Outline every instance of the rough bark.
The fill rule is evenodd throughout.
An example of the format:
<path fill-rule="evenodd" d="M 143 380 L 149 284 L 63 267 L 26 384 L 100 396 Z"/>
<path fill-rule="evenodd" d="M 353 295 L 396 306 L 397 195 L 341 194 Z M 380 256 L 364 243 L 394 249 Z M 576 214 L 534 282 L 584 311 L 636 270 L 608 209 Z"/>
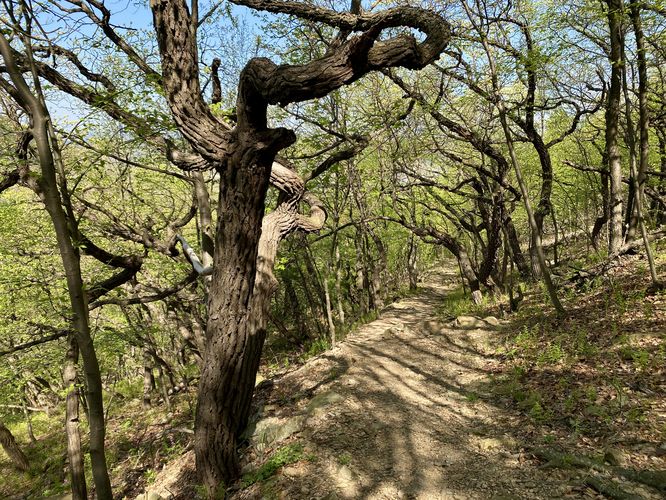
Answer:
<path fill-rule="evenodd" d="M 606 139 L 606 154 L 609 165 L 610 191 L 610 232 L 609 253 L 613 254 L 619 250 L 623 243 L 622 218 L 622 170 L 619 143 L 619 128 L 620 104 L 622 89 L 622 67 L 624 63 L 622 56 L 622 0 L 605 0 L 608 8 L 607 17 L 610 35 L 610 54 L 611 74 L 605 119 L 606 125 L 605 135 Z"/>
<path fill-rule="evenodd" d="M 286 13 L 362 34 L 349 38 L 323 57 L 298 66 L 278 65 L 263 57 L 250 60 L 240 76 L 237 104 L 237 125 L 231 132 L 215 118 L 201 98 L 196 51 L 190 17 L 185 0 L 150 0 L 162 61 L 165 94 L 179 130 L 194 150 L 220 172 L 220 185 L 213 271 L 208 300 L 208 321 L 195 424 L 195 450 L 198 472 L 210 498 L 219 493 L 221 487 L 235 479 L 239 472 L 236 450 L 237 439 L 247 423 L 256 374 L 263 345 L 270 297 L 276 285 L 272 270 L 279 241 L 294 230 L 309 231 L 320 228 L 325 218 L 320 204 L 313 198 L 305 199 L 311 207 L 310 216 L 301 216 L 296 209 L 305 192 L 302 180 L 287 168 L 273 162 L 277 152 L 295 141 L 295 134 L 288 129 L 267 127 L 267 109 L 269 105 L 303 101 L 323 96 L 344 85 L 352 83 L 370 71 L 395 66 L 421 68 L 437 58 L 449 39 L 449 25 L 435 14 L 420 9 L 401 7 L 367 15 L 345 14 L 303 3 L 268 1 L 237 1 L 243 5 L 276 13 Z M 404 35 L 381 41 L 376 40 L 383 30 L 399 26 L 416 27 L 427 34 L 423 43 Z M 270 180 L 282 191 L 280 205 L 264 218 L 264 202 Z"/>
<path fill-rule="evenodd" d="M 30 465 L 26 456 L 7 427 L 0 421 L 0 444 L 16 468 L 22 471 L 27 471 Z"/>

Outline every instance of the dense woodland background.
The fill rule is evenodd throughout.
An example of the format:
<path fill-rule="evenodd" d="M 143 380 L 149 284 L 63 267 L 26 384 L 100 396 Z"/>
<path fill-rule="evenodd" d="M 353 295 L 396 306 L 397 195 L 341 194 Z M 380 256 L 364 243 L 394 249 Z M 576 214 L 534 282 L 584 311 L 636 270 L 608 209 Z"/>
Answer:
<path fill-rule="evenodd" d="M 664 451 L 666 331 L 663 290 L 666 207 L 666 6 L 662 0 L 482 1 L 408 1 L 448 21 L 452 33 L 436 61 L 416 71 L 391 64 L 368 68 L 324 92 L 269 103 L 269 123 L 295 131 L 297 141 L 280 152 L 264 202 L 266 216 L 291 211 L 290 227 L 278 240 L 273 270 L 278 285 L 265 294 L 267 325 L 258 381 L 284 371 L 328 349 L 396 299 L 417 293 L 424 272 L 437 267 L 456 268 L 460 288 L 441 309 L 442 321 L 464 314 L 489 314 L 506 320 L 506 347 L 496 389 L 532 424 L 584 440 L 629 432 Z M 73 490 L 76 499 L 95 491 L 99 498 L 137 494 L 169 460 L 192 446 L 199 376 L 206 361 L 210 293 L 226 297 L 210 284 L 221 186 L 228 186 L 228 173 L 193 145 L 199 104 L 192 106 L 193 125 L 173 117 L 175 81 L 163 74 L 165 36 L 153 27 L 148 2 L 84 0 L 2 0 L 0 114 L 0 441 L 9 455 L 0 455 L 0 496 L 37 497 Z M 372 28 L 357 22 L 351 30 L 325 12 L 347 12 L 360 19 L 407 2 L 350 2 L 206 1 L 152 1 L 152 8 L 182 7 L 193 11 L 198 95 L 222 130 L 231 131 L 239 121 L 238 77 L 249 59 L 264 56 L 283 65 L 303 65 L 339 53 L 358 31 L 365 37 Z M 154 439 L 149 452 L 136 433 L 150 422 L 167 422 L 179 430 Z M 203 475 L 201 495 L 214 496 L 212 485 L 239 475 L 234 465 L 216 477 Z M 383 40 L 411 30 L 399 23 L 381 27 Z M 296 192 L 283 187 L 278 169 L 297 174 Z M 201 144 L 212 136 L 201 124 Z M 190 151 L 209 159 L 203 166 Z M 50 177 L 43 169 L 50 154 Z M 82 335 L 81 317 L 90 319 Z"/>

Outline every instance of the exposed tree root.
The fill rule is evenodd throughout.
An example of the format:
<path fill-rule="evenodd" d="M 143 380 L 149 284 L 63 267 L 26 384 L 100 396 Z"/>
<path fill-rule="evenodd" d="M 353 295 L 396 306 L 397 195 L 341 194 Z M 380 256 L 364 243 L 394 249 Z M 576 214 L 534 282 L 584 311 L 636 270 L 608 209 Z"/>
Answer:
<path fill-rule="evenodd" d="M 577 455 L 539 448 L 534 448 L 529 451 L 538 458 L 547 461 L 547 466 L 559 468 L 568 468 L 573 467 L 587 469 L 591 469 L 595 471 L 609 473 L 616 477 L 622 477 L 628 480 L 646 485 L 656 489 L 662 492 L 666 492 L 666 470 L 655 471 L 645 470 L 637 470 L 623 467 L 606 465 L 584 455 Z M 612 498 L 635 498 L 633 497 L 619 497 L 612 496 Z M 602 481 L 601 478 L 596 478 Z"/>
<path fill-rule="evenodd" d="M 595 475 L 591 475 L 585 479 L 585 484 L 605 496 L 614 500 L 640 500 L 642 497 L 627 492 L 621 488 L 611 480 Z"/>

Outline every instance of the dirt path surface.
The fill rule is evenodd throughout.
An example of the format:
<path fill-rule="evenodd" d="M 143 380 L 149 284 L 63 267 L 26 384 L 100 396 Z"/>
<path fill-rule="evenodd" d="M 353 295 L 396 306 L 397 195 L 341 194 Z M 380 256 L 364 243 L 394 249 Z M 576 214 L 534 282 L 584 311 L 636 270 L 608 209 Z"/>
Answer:
<path fill-rule="evenodd" d="M 362 327 L 337 347 L 258 391 L 261 420 L 254 435 L 256 453 L 260 455 L 290 442 L 302 443 L 308 458 L 282 468 L 273 480 L 245 490 L 237 498 L 285 498 L 290 499 L 331 498 L 377 499 L 556 498 L 578 496 L 560 472 L 542 469 L 524 453 L 524 432 L 515 413 L 483 393 L 496 362 L 492 356 L 499 326 L 471 318 L 457 322 L 437 321 L 436 309 L 456 278 L 443 272 L 430 274 L 417 296 L 398 301 L 383 311 L 380 318 Z M 256 459 L 257 455 L 249 453 L 246 460 Z"/>

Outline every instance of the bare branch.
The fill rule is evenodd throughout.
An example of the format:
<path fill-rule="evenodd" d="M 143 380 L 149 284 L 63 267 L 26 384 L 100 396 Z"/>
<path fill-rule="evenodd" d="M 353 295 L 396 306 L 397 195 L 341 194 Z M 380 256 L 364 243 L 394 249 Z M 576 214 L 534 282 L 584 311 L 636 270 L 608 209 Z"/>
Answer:
<path fill-rule="evenodd" d="M 176 237 L 183 247 L 183 251 L 192 265 L 197 274 L 204 276 L 208 276 L 212 274 L 213 270 L 212 266 L 208 266 L 204 267 L 196 253 L 183 237 L 181 235 L 177 235 Z"/>
<path fill-rule="evenodd" d="M 98 300 L 90 304 L 90 311 L 105 305 L 116 305 L 123 306 L 135 304 L 143 304 L 162 300 L 181 291 L 187 286 L 195 281 L 198 275 L 194 270 L 184 278 L 184 279 L 172 286 L 164 289 L 152 295 L 136 297 L 125 299 L 114 299 Z"/>

